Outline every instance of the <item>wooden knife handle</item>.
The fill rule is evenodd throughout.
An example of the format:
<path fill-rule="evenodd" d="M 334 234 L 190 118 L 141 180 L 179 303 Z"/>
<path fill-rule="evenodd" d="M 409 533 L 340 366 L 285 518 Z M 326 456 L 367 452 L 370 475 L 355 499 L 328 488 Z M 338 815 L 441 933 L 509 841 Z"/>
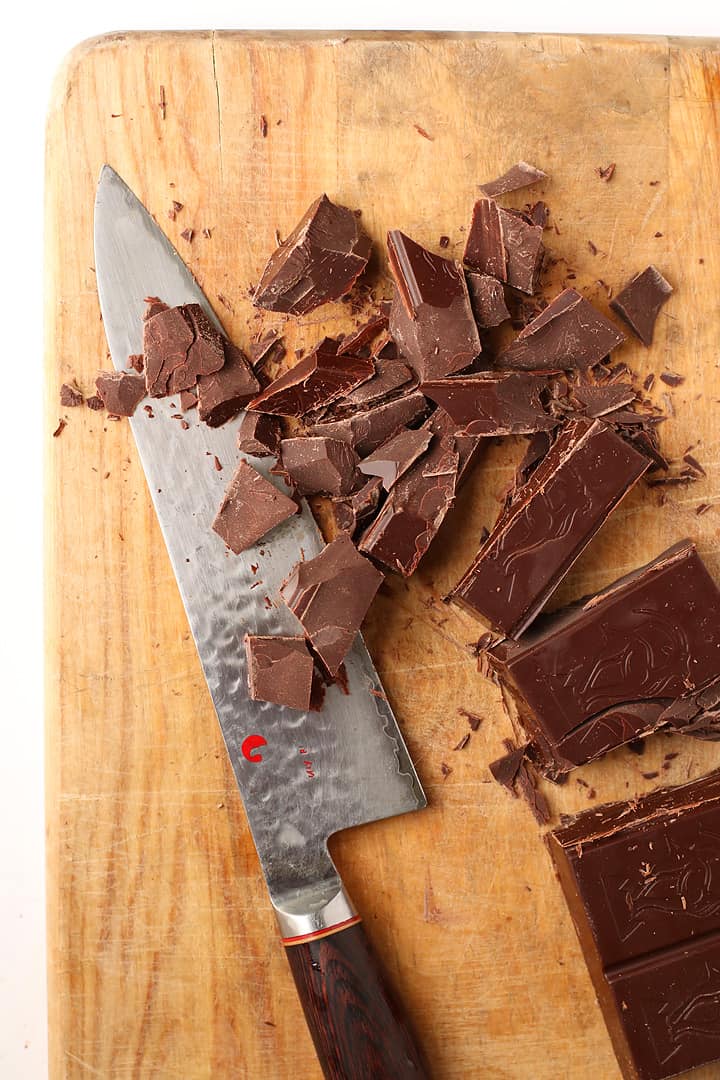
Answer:
<path fill-rule="evenodd" d="M 308 940 L 286 945 L 287 956 L 318 1056 L 326 1078 L 330 1080 L 429 1080 L 430 1073 L 415 1042 L 408 1025 L 372 950 L 361 923 L 356 920 L 353 925 L 312 936 Z"/>

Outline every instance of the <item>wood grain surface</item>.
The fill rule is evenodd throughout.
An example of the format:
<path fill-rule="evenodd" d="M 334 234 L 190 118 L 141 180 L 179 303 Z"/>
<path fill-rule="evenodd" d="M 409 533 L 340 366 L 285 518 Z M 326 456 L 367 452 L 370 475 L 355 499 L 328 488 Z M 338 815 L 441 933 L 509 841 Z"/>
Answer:
<path fill-rule="evenodd" d="M 676 287 L 649 352 L 632 339 L 616 354 L 641 375 L 670 368 L 686 378 L 674 391 L 657 381 L 651 396 L 671 400 L 676 415 L 662 428 L 666 448 L 677 457 L 691 445 L 708 472 L 704 481 L 660 495 L 641 483 L 599 534 L 555 599 L 559 602 L 595 589 L 689 534 L 713 571 L 720 579 L 720 441 L 716 417 L 720 388 L 720 55 L 716 42 L 533 36 L 339 34 L 330 36 L 211 33 L 114 35 L 78 46 L 57 77 L 47 132 L 47 481 L 47 774 L 51 1077 L 316 1080 L 320 1076 L 128 426 L 86 409 L 59 410 L 59 385 L 72 376 L 91 394 L 95 371 L 107 363 L 93 269 L 92 206 L 99 168 L 107 160 L 122 174 L 185 255 L 232 336 L 243 346 L 264 326 L 280 326 L 291 347 L 349 327 L 347 305 L 324 307 L 296 328 L 282 316 L 256 315 L 247 297 L 279 232 L 285 236 L 317 193 L 359 208 L 376 245 L 369 277 L 382 289 L 388 284 L 382 239 L 387 227 L 399 227 L 435 250 L 443 233 L 459 255 L 477 187 L 522 157 L 550 173 L 548 182 L 503 204 L 544 196 L 554 213 L 546 244 L 558 261 L 542 282 L 548 296 L 567 278 L 607 312 L 606 291 L 654 261 Z M 479 675 L 469 644 L 483 632 L 478 622 L 438 601 L 475 554 L 481 527 L 492 522 L 522 445 L 509 440 L 490 448 L 467 483 L 430 554 L 409 584 L 394 579 L 372 607 L 366 636 L 430 798 L 429 810 L 347 832 L 333 843 L 338 864 L 440 1080 L 617 1080 L 619 1074 L 574 933 L 538 829 L 527 807 L 491 781 L 487 767 L 512 731 L 495 687 Z M 657 735 L 641 757 L 622 751 L 546 791 L 555 815 L 701 774 L 720 763 L 720 746 Z M 462 751 L 452 749 L 469 729 L 462 708 L 484 719 Z M 605 184 L 594 170 L 615 161 L 615 177 Z M 173 199 L 184 204 L 174 221 L 166 215 Z M 61 415 L 68 420 L 61 437 L 50 437 Z M 661 767 L 669 750 L 680 752 L 665 772 Z"/>

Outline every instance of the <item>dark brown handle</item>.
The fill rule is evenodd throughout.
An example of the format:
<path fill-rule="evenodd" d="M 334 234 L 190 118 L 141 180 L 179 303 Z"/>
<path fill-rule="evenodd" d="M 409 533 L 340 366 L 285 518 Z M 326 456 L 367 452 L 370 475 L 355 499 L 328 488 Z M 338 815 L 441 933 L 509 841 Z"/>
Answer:
<path fill-rule="evenodd" d="M 357 923 L 348 928 L 298 944 L 288 945 L 286 950 L 292 972 L 321 1065 L 327 1080 L 429 1080 L 430 1073 L 415 1043 L 403 1014 L 377 962 L 361 924 Z"/>

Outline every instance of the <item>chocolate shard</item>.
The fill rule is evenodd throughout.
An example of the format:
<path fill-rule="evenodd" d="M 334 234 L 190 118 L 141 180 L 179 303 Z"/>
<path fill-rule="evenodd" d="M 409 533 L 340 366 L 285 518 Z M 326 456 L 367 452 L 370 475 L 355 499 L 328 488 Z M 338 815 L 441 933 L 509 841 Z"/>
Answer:
<path fill-rule="evenodd" d="M 672 287 L 655 266 L 651 265 L 635 276 L 610 303 L 610 307 L 625 321 L 640 340 L 648 347 L 652 344 L 655 324 L 661 307 L 666 303 L 673 291 Z"/>
<path fill-rule="evenodd" d="M 304 638 L 300 636 L 266 636 L 246 635 L 244 641 L 248 667 L 249 698 L 305 711 L 310 710 L 313 685 L 314 663 Z"/>
<path fill-rule="evenodd" d="M 543 239 L 543 227 L 535 224 L 527 215 L 517 211 L 506 210 L 498 206 L 492 199 L 487 198 L 476 201 L 463 257 L 465 263 L 473 269 L 506 283 L 522 292 L 532 294 L 535 290 L 544 252 Z"/>
<path fill-rule="evenodd" d="M 297 437 L 283 439 L 280 445 L 282 466 L 300 495 L 320 494 L 340 496 L 348 494 L 356 486 L 358 458 L 351 446 L 339 440 L 321 437 Z"/>
<path fill-rule="evenodd" d="M 511 637 L 519 637 L 534 619 L 607 518 L 651 463 L 603 421 L 580 418 L 568 422 L 527 482 L 514 493 L 472 563 L 450 595 L 454 602 L 489 621 L 494 628 Z"/>
<path fill-rule="evenodd" d="M 297 512 L 298 508 L 296 503 L 267 480 L 244 460 L 241 460 L 226 490 L 212 527 L 234 553 L 239 554 L 257 542 L 276 526 Z"/>
<path fill-rule="evenodd" d="M 406 428 L 384 443 L 371 454 L 360 462 L 359 470 L 366 475 L 380 477 L 384 488 L 389 491 L 400 477 L 413 465 L 429 446 L 433 435 L 430 431 L 422 429 L 415 430 Z"/>
<path fill-rule="evenodd" d="M 199 304 L 189 304 L 162 310 L 148 318 L 144 325 L 144 337 L 145 377 L 148 394 L 154 398 L 175 394 L 194 385 L 199 375 L 207 375 L 219 370 L 225 362 L 224 341 Z"/>
<path fill-rule="evenodd" d="M 354 410 L 350 414 L 337 419 L 324 420 L 311 426 L 310 430 L 312 434 L 340 439 L 352 446 L 361 457 L 367 456 L 385 441 L 404 427 L 413 423 L 427 411 L 427 402 L 423 394 L 418 391 L 414 391 L 364 410 Z"/>
<path fill-rule="evenodd" d="M 168 310 L 170 306 L 157 297 L 145 297 L 146 308 L 143 317 L 143 321 L 147 321 L 155 315 Z"/>
<path fill-rule="evenodd" d="M 258 457 L 279 456 L 282 433 L 281 420 L 277 417 L 268 414 L 244 412 L 237 434 L 237 445 L 239 450 L 246 454 Z"/>
<path fill-rule="evenodd" d="M 374 513 L 378 506 L 382 489 L 382 480 L 378 477 L 372 477 L 357 491 L 344 498 L 332 498 L 330 509 L 337 529 L 348 533 L 352 536 L 355 532 L 359 523 L 365 520 Z"/>
<path fill-rule="evenodd" d="M 375 369 L 372 359 L 337 355 L 337 344 L 333 339 L 325 338 L 318 346 L 291 369 L 278 377 L 247 405 L 248 410 L 287 416 L 301 417 L 314 410 L 327 406 L 373 376 Z"/>
<path fill-rule="evenodd" d="M 625 340 L 624 336 L 614 325 L 575 290 L 569 287 L 561 293 L 535 318 L 522 330 L 514 341 L 497 356 L 496 365 L 500 368 L 532 370 L 565 368 L 584 370 L 602 361 L 610 351 Z"/>
<path fill-rule="evenodd" d="M 359 549 L 383 565 L 407 577 L 413 573 L 432 542 L 454 500 L 459 464 L 459 455 L 452 435 L 435 435 L 428 451 L 397 482 L 379 514 L 363 534 L 359 542 Z"/>
<path fill-rule="evenodd" d="M 212 427 L 219 427 L 239 414 L 244 406 L 260 390 L 260 385 L 253 373 L 247 359 L 241 349 L 226 341 L 224 343 L 225 363 L 218 371 L 208 375 L 201 375 L 197 381 L 197 398 L 199 419 Z"/>
<path fill-rule="evenodd" d="M 84 403 L 84 397 L 82 393 L 75 384 L 63 383 L 60 389 L 60 403 L 62 407 L 78 407 Z"/>
<path fill-rule="evenodd" d="M 109 414 L 116 416 L 132 416 L 139 402 L 144 398 L 146 393 L 144 376 L 128 372 L 104 371 L 98 374 L 95 385 L 100 398 Z"/>
<path fill-rule="evenodd" d="M 678 701 L 714 682 L 720 675 L 720 593 L 690 540 L 676 544 L 654 560 L 584 601 L 541 618 L 517 641 L 504 640 L 488 651 L 488 660 L 517 703 L 519 716 L 532 742 L 531 754 L 548 776 L 555 778 L 632 740 L 666 726 L 683 733 L 683 719 L 667 720 Z"/>
<path fill-rule="evenodd" d="M 579 814 L 549 836 L 548 843 L 623 1076 L 639 1080 L 660 1080 L 720 1060 L 717 1007 L 720 996 L 720 781 L 720 770 L 682 786 L 662 789 L 630 801 L 605 805 Z"/>
<path fill-rule="evenodd" d="M 538 201 L 528 207 L 528 216 L 533 224 L 545 229 L 547 225 L 550 213 L 549 208 L 544 201 Z"/>
<path fill-rule="evenodd" d="M 424 395 L 442 407 L 463 433 L 483 437 L 526 434 L 554 428 L 558 421 L 549 411 L 552 381 L 548 373 L 520 372 L 483 372 L 475 375 L 425 382 L 420 388 Z"/>
<path fill-rule="evenodd" d="M 255 306 L 269 310 L 304 316 L 326 302 L 336 300 L 349 291 L 366 266 L 370 255 L 371 241 L 362 229 L 357 215 L 351 209 L 332 203 L 324 193 L 309 208 L 292 232 L 270 257 L 253 296 Z"/>
<path fill-rule="evenodd" d="M 571 396 L 577 408 L 588 416 L 595 418 L 604 416 L 633 403 L 638 395 L 632 385 L 628 383 L 616 383 L 603 385 L 581 384 L 574 384 L 571 388 Z"/>
<path fill-rule="evenodd" d="M 441 407 L 437 407 L 426 421 L 424 427 L 435 435 L 442 436 L 452 436 L 454 448 L 458 455 L 458 468 L 455 487 L 457 493 L 470 468 L 476 461 L 483 443 L 483 439 L 475 435 L 469 435 L 453 421 L 447 412 Z"/>
<path fill-rule="evenodd" d="M 273 367 L 279 365 L 286 355 L 286 350 L 283 337 L 278 336 L 277 330 L 271 329 L 260 339 L 250 345 L 248 352 L 254 375 L 263 389 L 273 381 L 269 370 Z"/>
<path fill-rule="evenodd" d="M 338 355 L 348 354 L 353 355 L 364 355 L 361 351 L 371 344 L 388 326 L 388 314 L 381 313 L 372 317 L 356 329 L 342 338 L 338 351 Z"/>
<path fill-rule="evenodd" d="M 396 391 L 408 386 L 414 380 L 414 375 L 411 369 L 399 359 L 378 359 L 375 364 L 375 374 L 368 380 L 346 395 L 343 400 L 350 406 L 364 408 L 386 399 Z"/>
<path fill-rule="evenodd" d="M 527 744 L 510 749 L 500 758 L 490 763 L 489 768 L 491 774 L 497 783 L 509 790 L 516 796 L 515 782 L 523 762 L 527 748 Z"/>
<path fill-rule="evenodd" d="M 398 230 L 391 230 L 387 237 L 389 265 L 397 286 L 389 318 L 390 333 L 405 358 L 421 379 L 439 378 L 466 369 L 481 352 L 481 345 L 461 264 L 430 252 Z"/>
<path fill-rule="evenodd" d="M 465 272 L 472 309 L 478 326 L 482 328 L 496 327 L 511 317 L 506 304 L 502 282 L 489 275 L 469 270 Z"/>
<path fill-rule="evenodd" d="M 197 407 L 198 401 L 197 395 L 191 390 L 184 390 L 180 392 L 180 406 L 183 412 L 189 411 L 196 407 Z"/>
<path fill-rule="evenodd" d="M 520 161 L 503 174 L 495 179 L 480 186 L 484 194 L 489 197 L 496 197 L 534 184 L 548 178 L 546 173 L 523 161 Z"/>
<path fill-rule="evenodd" d="M 298 563 L 280 590 L 284 601 L 299 620 L 314 651 L 331 677 L 335 676 L 353 644 L 362 622 L 383 579 L 383 574 L 358 552 L 347 533 L 342 533 L 313 559 Z"/>
<path fill-rule="evenodd" d="M 132 354 L 128 356 L 128 366 L 137 372 L 137 373 L 144 374 L 144 355 L 141 353 L 137 354 Z"/>

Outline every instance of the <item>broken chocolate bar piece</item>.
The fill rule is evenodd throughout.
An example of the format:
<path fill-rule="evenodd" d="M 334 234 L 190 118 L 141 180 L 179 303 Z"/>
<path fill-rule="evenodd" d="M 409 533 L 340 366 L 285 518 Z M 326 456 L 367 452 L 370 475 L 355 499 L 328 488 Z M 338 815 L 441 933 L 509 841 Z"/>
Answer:
<path fill-rule="evenodd" d="M 505 210 L 497 205 L 492 198 L 479 199 L 475 204 L 463 258 L 467 265 L 483 274 L 494 278 L 528 294 L 532 294 L 535 290 L 544 252 L 542 226 L 534 224 L 530 218 L 518 211 Z"/>
<path fill-rule="evenodd" d="M 628 383 L 621 383 L 601 385 L 584 384 L 572 385 L 571 390 L 572 397 L 579 411 L 583 412 L 588 416 L 595 418 L 605 416 L 634 402 L 637 396 L 635 389 Z"/>
<path fill-rule="evenodd" d="M 269 371 L 271 366 L 278 365 L 286 355 L 286 350 L 283 337 L 278 336 L 278 330 L 271 329 L 259 340 L 252 343 L 249 347 L 248 352 L 254 375 L 263 388 L 273 381 Z"/>
<path fill-rule="evenodd" d="M 368 263 L 372 242 L 362 229 L 357 215 L 351 209 L 332 203 L 324 193 L 310 207 L 292 232 L 270 257 L 253 296 L 253 303 L 259 308 L 304 316 L 326 302 L 336 300 L 349 291 Z"/>
<path fill-rule="evenodd" d="M 495 197 L 527 187 L 547 178 L 547 174 L 524 161 L 520 161 L 503 174 L 495 179 L 479 186 L 487 197 Z"/>
<path fill-rule="evenodd" d="M 420 388 L 424 395 L 442 407 L 463 433 L 482 437 L 527 434 L 553 429 L 559 421 L 548 412 L 551 396 L 552 381 L 547 373 L 517 372 L 485 372 L 470 376 L 461 376 L 422 383 Z"/>
<path fill-rule="evenodd" d="M 246 635 L 244 640 L 248 666 L 248 685 L 250 698 L 305 711 L 311 708 L 314 663 L 304 638 L 299 636 L 266 636 Z"/>
<path fill-rule="evenodd" d="M 168 310 L 170 306 L 157 297 L 145 297 L 146 308 L 143 315 L 143 321 L 147 321 L 155 315 Z"/>
<path fill-rule="evenodd" d="M 145 379 L 141 375 L 128 372 L 104 371 L 98 374 L 95 385 L 99 396 L 108 412 L 112 415 L 129 417 L 133 415 L 138 404 L 146 395 Z"/>
<path fill-rule="evenodd" d="M 488 651 L 487 657 L 516 702 L 520 719 L 532 741 L 531 754 L 548 776 L 555 778 L 629 741 L 665 726 L 682 733 L 687 722 L 690 736 L 693 723 L 683 716 L 685 705 L 698 706 L 698 692 L 720 678 L 720 593 L 690 540 L 685 540 L 594 596 L 549 615 L 540 617 L 519 641 L 504 640 Z"/>
<path fill-rule="evenodd" d="M 652 344 L 655 324 L 661 307 L 666 303 L 673 291 L 672 287 L 655 266 L 651 265 L 632 279 L 610 303 L 610 307 L 626 322 L 641 341 L 648 347 Z"/>
<path fill-rule="evenodd" d="M 497 356 L 496 365 L 501 368 L 532 370 L 549 369 L 586 369 L 602 361 L 612 349 L 625 341 L 624 336 L 614 325 L 575 290 L 569 287 L 561 293 L 536 317 L 522 330 L 514 341 Z"/>
<path fill-rule="evenodd" d="M 427 402 L 423 394 L 418 391 L 414 391 L 364 410 L 354 409 L 350 414 L 337 419 L 324 420 L 311 426 L 310 430 L 312 434 L 341 439 L 350 444 L 361 458 L 367 456 L 390 437 L 404 427 L 414 422 L 428 410 Z"/>
<path fill-rule="evenodd" d="M 300 495 L 321 494 L 339 496 L 349 494 L 356 485 L 358 458 L 351 446 L 339 440 L 321 437 L 297 437 L 282 440 L 280 447 L 282 467 Z"/>
<path fill-rule="evenodd" d="M 359 470 L 366 475 L 380 477 L 384 488 L 389 491 L 400 477 L 413 465 L 429 446 L 433 434 L 427 430 L 404 429 L 377 448 L 373 453 L 359 463 Z"/>
<path fill-rule="evenodd" d="M 516 490 L 468 570 L 450 595 L 453 602 L 487 619 L 494 628 L 511 637 L 518 637 L 534 619 L 603 523 L 651 463 L 603 421 L 580 418 L 568 422 L 525 485 Z"/>
<path fill-rule="evenodd" d="M 502 282 L 494 277 L 475 271 L 468 270 L 465 275 L 468 287 L 472 310 L 478 326 L 482 328 L 496 327 L 511 317 L 506 304 Z"/>
<path fill-rule="evenodd" d="M 144 337 L 145 377 L 148 394 L 153 397 L 169 396 L 195 385 L 198 376 L 211 374 L 221 368 L 225 362 L 224 341 L 199 304 L 188 304 L 162 310 L 147 319 L 144 325 Z"/>
<path fill-rule="evenodd" d="M 296 503 L 267 480 L 244 460 L 241 460 L 227 489 L 211 527 L 235 554 L 239 554 L 257 542 L 276 526 L 297 512 L 298 508 Z"/>
<path fill-rule="evenodd" d="M 237 445 L 239 450 L 246 454 L 259 457 L 275 456 L 279 455 L 282 436 L 281 420 L 277 417 L 268 414 L 245 412 L 237 432 Z"/>
<path fill-rule="evenodd" d="M 334 498 L 331 503 L 331 512 L 336 526 L 339 531 L 347 532 L 352 536 L 355 532 L 358 524 L 374 513 L 378 506 L 382 489 L 382 480 L 378 477 L 372 477 L 357 491 L 344 498 Z"/>
<path fill-rule="evenodd" d="M 248 410 L 287 416 L 300 417 L 316 409 L 327 406 L 373 376 L 375 369 L 373 361 L 366 358 L 337 355 L 337 343 L 326 337 L 318 346 L 291 369 L 278 377 L 247 405 Z"/>
<path fill-rule="evenodd" d="M 378 359 L 375 364 L 376 370 L 374 376 L 343 397 L 344 402 L 355 407 L 365 408 L 387 398 L 395 391 L 407 386 L 414 378 L 413 373 L 409 367 L 401 361 L 396 359 Z"/>
<path fill-rule="evenodd" d="M 361 624 L 383 579 L 383 574 L 358 552 L 347 533 L 342 533 L 312 559 L 298 563 L 280 590 L 287 605 L 299 620 L 312 647 L 331 677 L 335 677 L 344 659 L 352 646 Z"/>
<path fill-rule="evenodd" d="M 338 355 L 366 355 L 362 351 L 388 327 L 388 316 L 384 313 L 371 318 L 352 332 L 342 338 L 338 351 Z"/>
<path fill-rule="evenodd" d="M 502 757 L 491 762 L 488 767 L 495 781 L 510 791 L 516 796 L 515 787 L 515 782 L 523 762 L 527 748 L 527 744 L 515 748 L 511 743 L 512 748 L 508 747 L 506 752 Z"/>
<path fill-rule="evenodd" d="M 461 264 L 430 252 L 398 230 L 391 230 L 387 236 L 389 263 L 396 285 L 396 290 L 389 318 L 390 333 L 404 357 L 421 379 L 440 378 L 467 368 L 481 352 L 481 345 Z"/>
<path fill-rule="evenodd" d="M 359 542 L 359 549 L 383 565 L 406 576 L 412 575 L 428 549 L 454 500 L 459 464 L 459 455 L 452 435 L 435 435 L 429 449 L 397 482 L 379 514 L 363 534 Z"/>
<path fill-rule="evenodd" d="M 180 407 L 184 412 L 189 411 L 198 406 L 198 399 L 196 393 L 192 390 L 184 390 L 180 392 Z"/>
<path fill-rule="evenodd" d="M 622 1073 L 625 1080 L 661 1080 L 720 1059 L 720 843 L 720 770 L 680 787 L 661 789 L 627 802 L 614 803 L 582 812 L 548 837 L 548 843 Z"/>
<path fill-rule="evenodd" d="M 60 403 L 62 407 L 78 407 L 84 403 L 84 396 L 75 384 L 62 383 L 60 391 Z"/>
<path fill-rule="evenodd" d="M 199 419 L 212 427 L 219 427 L 236 416 L 247 403 L 259 390 L 260 386 L 242 350 L 226 341 L 224 342 L 225 364 L 217 371 L 208 375 L 201 375 L 197 381 L 197 398 Z"/>

